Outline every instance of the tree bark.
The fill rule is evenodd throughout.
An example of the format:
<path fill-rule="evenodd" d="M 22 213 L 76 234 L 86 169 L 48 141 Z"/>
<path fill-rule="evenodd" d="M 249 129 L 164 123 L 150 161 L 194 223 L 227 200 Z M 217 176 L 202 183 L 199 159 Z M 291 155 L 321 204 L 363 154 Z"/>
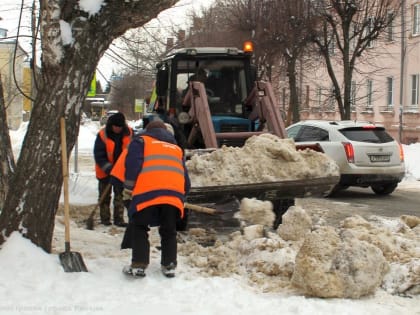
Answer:
<path fill-rule="evenodd" d="M 6 107 L 4 99 L 3 88 L 1 74 L 0 75 L 0 213 L 2 211 L 7 194 L 9 189 L 9 179 L 13 173 L 15 168 L 15 163 L 13 154 L 11 144 L 8 128 L 7 120 Z"/>
<path fill-rule="evenodd" d="M 130 1 L 108 0 L 97 14 L 90 14 L 78 6 L 78 1 L 40 0 L 42 51 L 41 65 L 42 72 L 37 83 L 39 90 L 33 106 L 31 117 L 14 174 L 10 179 L 10 188 L 6 197 L 4 207 L 0 215 L 0 245 L 12 232 L 17 231 L 48 252 L 50 252 L 54 227 L 54 220 L 60 197 L 62 182 L 60 137 L 59 121 L 62 116 L 66 118 L 67 151 L 69 155 L 78 135 L 82 105 L 98 62 L 113 40 L 130 28 L 138 27 L 156 17 L 158 13 L 174 4 L 175 0 L 147 1 Z M 61 34 L 63 24 L 72 28 L 72 39 L 68 43 Z M 55 15 L 60 11 L 60 16 Z"/>
<path fill-rule="evenodd" d="M 299 121 L 300 120 L 299 113 L 299 101 L 297 85 L 296 68 L 296 59 L 292 57 L 287 59 L 287 68 L 289 84 L 290 92 L 290 105 L 289 105 L 292 109 L 292 122 L 295 123 Z"/>

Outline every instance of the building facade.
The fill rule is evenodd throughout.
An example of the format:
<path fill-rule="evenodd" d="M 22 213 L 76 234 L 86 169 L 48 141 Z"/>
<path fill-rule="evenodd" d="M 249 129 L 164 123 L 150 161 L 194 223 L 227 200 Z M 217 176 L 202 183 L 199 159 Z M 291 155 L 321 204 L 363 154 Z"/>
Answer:
<path fill-rule="evenodd" d="M 364 59 L 360 58 L 353 76 L 351 89 L 352 109 L 351 119 L 367 121 L 383 125 L 394 138 L 406 144 L 420 141 L 420 0 L 406 0 L 404 7 L 393 22 L 379 39 L 373 42 L 365 52 Z M 300 116 L 301 120 L 311 119 L 340 120 L 339 112 L 333 96 L 333 90 L 331 81 L 324 67 L 320 67 L 303 78 L 301 94 Z M 338 72 L 336 77 L 342 77 Z"/>
<path fill-rule="evenodd" d="M 20 90 L 27 92 L 31 91 L 30 81 L 31 83 L 31 72 L 29 67 L 27 64 L 28 55 L 16 42 L 16 40 L 7 39 L 7 30 L 0 28 L 0 70 L 7 116 L 8 125 L 10 129 L 18 129 L 24 117 L 27 116 L 31 109 L 32 105 L 22 94 Z"/>

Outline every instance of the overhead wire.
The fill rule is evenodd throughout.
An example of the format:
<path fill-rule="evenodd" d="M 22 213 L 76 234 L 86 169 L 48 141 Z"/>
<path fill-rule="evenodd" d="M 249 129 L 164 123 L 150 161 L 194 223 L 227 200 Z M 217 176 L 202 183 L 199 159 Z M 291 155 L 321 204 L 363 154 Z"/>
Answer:
<path fill-rule="evenodd" d="M 36 25 L 36 27 L 34 27 L 35 15 L 36 9 L 35 0 L 33 0 L 31 19 L 31 24 L 32 22 L 31 29 L 36 29 L 35 33 L 32 38 L 32 50 L 31 69 L 32 69 L 34 85 L 37 92 L 39 89 L 38 81 L 37 79 L 36 58 L 36 43 L 38 38 L 38 34 L 40 25 L 40 20 L 39 16 Z"/>
<path fill-rule="evenodd" d="M 34 5 L 31 6 L 25 5 L 24 0 L 22 0 L 20 5 L 19 12 L 19 18 L 18 22 L 17 35 L 9 37 L 7 38 L 15 38 L 16 42 L 13 59 L 13 72 L 14 82 L 17 88 L 22 95 L 30 100 L 34 101 L 34 99 L 27 95 L 20 87 L 17 81 L 16 76 L 16 68 L 15 70 L 16 56 L 17 48 L 20 37 L 27 37 L 33 39 L 33 46 L 32 50 L 33 56 L 36 51 L 36 41 L 40 39 L 37 37 L 39 30 L 39 18 L 37 23 L 35 35 L 20 35 L 20 29 L 22 26 L 22 16 L 24 11 L 34 11 Z M 164 25 L 159 18 L 156 18 L 160 25 L 156 26 L 147 26 L 143 25 L 141 28 L 156 42 L 165 45 L 165 43 L 151 32 L 152 29 L 175 29 L 173 28 L 182 24 L 176 25 L 174 22 L 170 25 Z M 106 52 L 105 54 L 110 58 L 121 65 L 133 70 L 138 70 L 139 67 L 135 65 L 130 62 L 125 58 L 110 48 L 108 50 L 116 56 Z M 31 64 L 34 76 L 34 83 L 37 90 L 38 88 L 38 84 L 36 78 L 36 60 L 32 59 Z M 14 11 L 17 9 L 4 9 L 0 11 L 1 12 L 7 12 Z M 150 71 L 150 69 L 142 68 L 140 70 Z"/>

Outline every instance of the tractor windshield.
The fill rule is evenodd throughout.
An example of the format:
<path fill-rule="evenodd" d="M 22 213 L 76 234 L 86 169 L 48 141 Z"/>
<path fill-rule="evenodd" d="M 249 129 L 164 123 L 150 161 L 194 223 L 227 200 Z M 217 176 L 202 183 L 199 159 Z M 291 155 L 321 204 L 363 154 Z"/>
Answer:
<path fill-rule="evenodd" d="M 201 81 L 205 85 L 208 101 L 212 115 L 228 115 L 241 116 L 244 114 L 242 105 L 247 96 L 247 83 L 244 62 L 243 60 L 222 59 L 202 60 L 179 60 L 177 66 L 177 80 L 176 84 L 178 97 L 177 106 L 181 104 L 184 97 L 188 89 L 188 85 L 189 81 Z"/>

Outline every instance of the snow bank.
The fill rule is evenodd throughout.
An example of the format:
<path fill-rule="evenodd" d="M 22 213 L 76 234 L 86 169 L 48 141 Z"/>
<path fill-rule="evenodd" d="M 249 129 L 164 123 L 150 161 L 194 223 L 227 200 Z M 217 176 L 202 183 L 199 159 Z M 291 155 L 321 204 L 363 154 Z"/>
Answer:
<path fill-rule="evenodd" d="M 283 221 L 276 233 L 261 225 L 250 225 L 243 227 L 241 231 L 232 233 L 227 241 L 216 240 L 213 246 L 208 246 L 208 240 L 203 243 L 207 231 L 201 230 L 199 238 L 186 239 L 179 246 L 179 253 L 185 257 L 188 264 L 199 270 L 202 275 L 231 277 L 234 273 L 245 277 L 254 286 L 266 292 L 288 291 L 309 296 L 325 297 L 358 298 L 375 293 L 380 286 L 385 290 L 394 294 L 418 294 L 420 290 L 420 226 L 418 217 L 387 219 L 380 217 L 373 217 L 368 221 L 359 216 L 346 218 L 337 229 L 327 225 L 307 226 L 312 222 L 302 207 L 291 207 L 283 216 Z M 305 226 L 300 228 L 303 219 Z"/>

